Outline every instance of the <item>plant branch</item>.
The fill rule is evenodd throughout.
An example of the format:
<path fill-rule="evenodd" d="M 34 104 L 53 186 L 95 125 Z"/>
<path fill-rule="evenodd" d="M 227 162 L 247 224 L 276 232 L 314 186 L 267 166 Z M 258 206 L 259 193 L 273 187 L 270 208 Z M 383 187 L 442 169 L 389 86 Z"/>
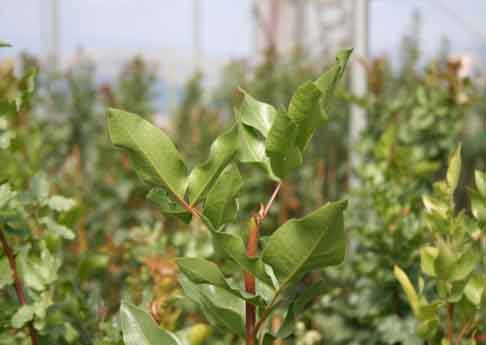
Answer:
<path fill-rule="evenodd" d="M 465 323 L 456 339 L 456 340 L 454 344 L 456 345 L 460 345 L 461 342 L 463 338 L 469 330 L 473 327 L 474 323 L 472 322 L 470 323 Z"/>
<path fill-rule="evenodd" d="M 259 211 L 259 222 L 263 221 L 264 217 L 265 218 L 269 211 L 274 201 L 280 190 L 282 183 L 280 182 L 278 182 L 272 194 L 272 195 L 266 205 L 262 210 L 261 208 L 261 215 Z"/>
<path fill-rule="evenodd" d="M 185 209 L 190 213 L 200 218 L 201 218 L 201 214 L 199 210 L 197 208 L 193 207 L 186 202 L 183 198 L 178 195 L 174 193 L 174 196 L 181 206 Z"/>
<path fill-rule="evenodd" d="M 280 181 L 276 186 L 269 200 L 265 206 L 262 204 L 257 214 L 252 217 L 250 230 L 248 236 L 246 255 L 249 257 L 255 257 L 258 253 L 258 243 L 260 235 L 260 225 L 268 213 L 281 187 Z M 256 341 L 256 306 L 248 301 L 245 304 L 245 315 L 246 345 L 255 345 Z M 256 278 L 249 272 L 245 270 L 244 275 L 245 291 L 250 294 L 254 295 L 256 292 Z"/>
<path fill-rule="evenodd" d="M 447 337 L 450 343 L 452 344 L 454 335 L 453 332 L 453 319 L 454 309 L 454 305 L 450 303 L 448 303 L 447 306 Z"/>
<path fill-rule="evenodd" d="M 14 282 L 15 289 L 18 300 L 21 306 L 27 304 L 25 295 L 16 264 L 15 256 L 12 249 L 8 243 L 3 231 L 3 227 L 0 227 L 0 241 L 2 244 L 5 253 L 7 257 L 12 274 Z M 28 322 L 28 328 L 31 340 L 32 345 L 37 345 L 37 337 L 36 332 L 33 326 L 33 321 Z"/>

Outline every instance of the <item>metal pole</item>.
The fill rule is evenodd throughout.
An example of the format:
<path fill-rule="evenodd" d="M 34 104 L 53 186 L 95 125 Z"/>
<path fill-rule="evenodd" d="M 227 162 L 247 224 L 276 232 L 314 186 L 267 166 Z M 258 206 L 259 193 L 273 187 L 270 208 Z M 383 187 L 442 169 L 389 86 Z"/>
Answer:
<path fill-rule="evenodd" d="M 354 41 L 354 55 L 351 67 L 351 89 L 353 94 L 359 97 L 365 96 L 367 89 L 367 80 L 366 71 L 359 61 L 366 61 L 368 57 L 368 50 L 369 52 L 368 41 L 369 13 L 369 0 L 355 0 L 354 13 L 353 41 Z M 364 109 L 356 105 L 352 105 L 351 110 L 350 133 L 350 142 L 351 166 L 353 170 L 357 168 L 359 164 L 359 157 L 357 153 L 354 149 L 362 131 L 366 126 L 366 113 Z M 357 186 L 357 178 L 351 177 L 351 186 Z"/>
<path fill-rule="evenodd" d="M 194 71 L 195 73 L 201 70 L 202 65 L 201 40 L 201 15 L 200 0 L 193 0 L 193 59 Z"/>
<path fill-rule="evenodd" d="M 50 8 L 48 9 L 47 24 L 46 40 L 47 42 L 46 46 L 47 50 L 47 62 L 49 66 L 53 69 L 58 66 L 59 58 L 59 5 L 58 0 L 50 0 Z"/>

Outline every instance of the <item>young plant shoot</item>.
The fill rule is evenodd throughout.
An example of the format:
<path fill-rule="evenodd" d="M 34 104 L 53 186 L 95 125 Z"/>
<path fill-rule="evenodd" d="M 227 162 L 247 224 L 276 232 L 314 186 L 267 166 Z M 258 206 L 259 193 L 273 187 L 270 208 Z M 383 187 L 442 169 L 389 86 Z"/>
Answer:
<path fill-rule="evenodd" d="M 194 218 L 200 219 L 211 233 L 216 257 L 231 261 L 238 270 L 234 272 L 223 271 L 219 264 L 202 257 L 183 257 L 176 260 L 180 270 L 180 283 L 186 295 L 198 305 L 206 318 L 215 328 L 245 339 L 247 345 L 270 344 L 277 339 L 284 339 L 293 333 L 293 319 L 322 291 L 322 283 L 297 292 L 297 284 L 307 273 L 341 263 L 346 251 L 343 216 L 347 201 L 331 202 L 301 218 L 288 220 L 261 242 L 260 229 L 273 203 L 277 198 L 282 181 L 302 165 L 305 151 L 316 129 L 326 122 L 332 96 L 344 72 L 351 50 L 338 52 L 336 64 L 317 79 L 305 82 L 293 94 L 287 109 L 279 109 L 255 99 L 244 91 L 242 103 L 235 110 L 235 122 L 228 130 L 217 138 L 211 146 L 208 159 L 189 171 L 181 155 L 167 134 L 138 115 L 115 109 L 108 110 L 108 128 L 111 141 L 115 146 L 125 149 L 141 179 L 152 188 L 148 197 L 158 205 L 163 213 L 176 216 L 187 222 Z M 181 337 L 161 329 L 143 309 L 122 302 L 120 314 L 124 340 L 127 345 L 171 345 L 182 344 Z M 240 165 L 251 165 L 262 169 L 275 184 L 274 190 L 255 212 L 249 221 L 243 222 L 241 234 L 227 230 L 238 218 L 237 198 L 244 181 L 239 171 Z M 269 321 L 277 308 L 286 308 L 285 319 L 278 330 L 273 330 Z"/>

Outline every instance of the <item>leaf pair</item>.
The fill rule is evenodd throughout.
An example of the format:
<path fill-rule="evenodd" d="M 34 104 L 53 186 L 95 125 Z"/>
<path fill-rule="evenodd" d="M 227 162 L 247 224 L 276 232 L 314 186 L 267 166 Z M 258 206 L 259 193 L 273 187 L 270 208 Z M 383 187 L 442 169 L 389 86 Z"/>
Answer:
<path fill-rule="evenodd" d="M 241 106 L 235 110 L 238 122 L 240 143 L 240 161 L 244 163 L 256 164 L 264 168 L 270 176 L 275 179 L 284 178 L 303 163 L 303 153 L 311 139 L 316 129 L 326 121 L 331 96 L 334 94 L 338 82 L 341 78 L 352 50 L 344 50 L 337 54 L 337 64 L 316 80 L 306 82 L 299 87 L 291 98 L 287 111 L 277 111 L 273 106 L 256 100 L 243 91 L 244 96 Z"/>
<path fill-rule="evenodd" d="M 114 145 L 126 149 L 133 163 L 138 174 L 143 181 L 154 188 L 149 195 L 150 199 L 156 202 L 166 213 L 178 215 L 187 221 L 190 217 L 187 208 L 182 208 L 181 203 L 186 203 L 188 207 L 193 207 L 209 194 L 207 206 L 209 218 L 215 222 L 215 227 L 233 216 L 235 207 L 233 204 L 228 204 L 228 200 L 233 197 L 237 188 L 227 189 L 220 178 L 231 178 L 235 183 L 234 187 L 238 186 L 239 173 L 235 167 L 228 170 L 221 176 L 223 171 L 230 163 L 237 151 L 237 130 L 236 125 L 217 138 L 211 147 L 208 159 L 205 163 L 196 166 L 189 175 L 187 167 L 172 141 L 163 131 L 137 115 L 119 110 L 110 109 L 108 113 L 108 127 L 110 138 Z M 214 210 L 224 204 L 226 210 L 223 214 Z"/>

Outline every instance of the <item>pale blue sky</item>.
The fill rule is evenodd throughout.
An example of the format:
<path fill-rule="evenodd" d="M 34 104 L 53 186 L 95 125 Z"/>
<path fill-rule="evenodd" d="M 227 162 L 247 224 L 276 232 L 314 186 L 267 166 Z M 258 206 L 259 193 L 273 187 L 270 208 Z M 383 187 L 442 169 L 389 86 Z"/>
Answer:
<path fill-rule="evenodd" d="M 190 55 L 192 44 L 192 0 L 59 0 L 61 11 L 61 38 L 60 47 L 64 56 L 70 56 L 78 46 L 82 46 L 89 49 L 114 49 L 126 52 L 127 56 L 153 48 L 173 49 Z M 423 46 L 427 53 L 435 51 L 439 45 L 441 36 L 447 35 L 451 40 L 453 51 L 459 53 L 466 51 L 478 53 L 481 43 L 481 36 L 470 31 L 486 31 L 483 21 L 486 16 L 486 0 L 371 0 L 371 35 L 370 48 L 373 55 L 383 53 L 396 54 L 402 33 L 408 28 L 414 8 L 421 10 L 424 19 L 423 36 Z M 251 17 L 249 0 L 201 0 L 203 12 L 203 23 L 202 43 L 204 55 L 228 58 L 248 55 L 251 51 Z M 40 29 L 40 6 L 45 0 L 3 0 L 0 9 L 0 39 L 11 42 L 16 48 L 7 51 L 2 49 L 0 55 L 13 55 L 22 49 L 37 53 L 41 52 Z M 448 13 L 438 5 L 442 3 L 454 13 Z"/>

